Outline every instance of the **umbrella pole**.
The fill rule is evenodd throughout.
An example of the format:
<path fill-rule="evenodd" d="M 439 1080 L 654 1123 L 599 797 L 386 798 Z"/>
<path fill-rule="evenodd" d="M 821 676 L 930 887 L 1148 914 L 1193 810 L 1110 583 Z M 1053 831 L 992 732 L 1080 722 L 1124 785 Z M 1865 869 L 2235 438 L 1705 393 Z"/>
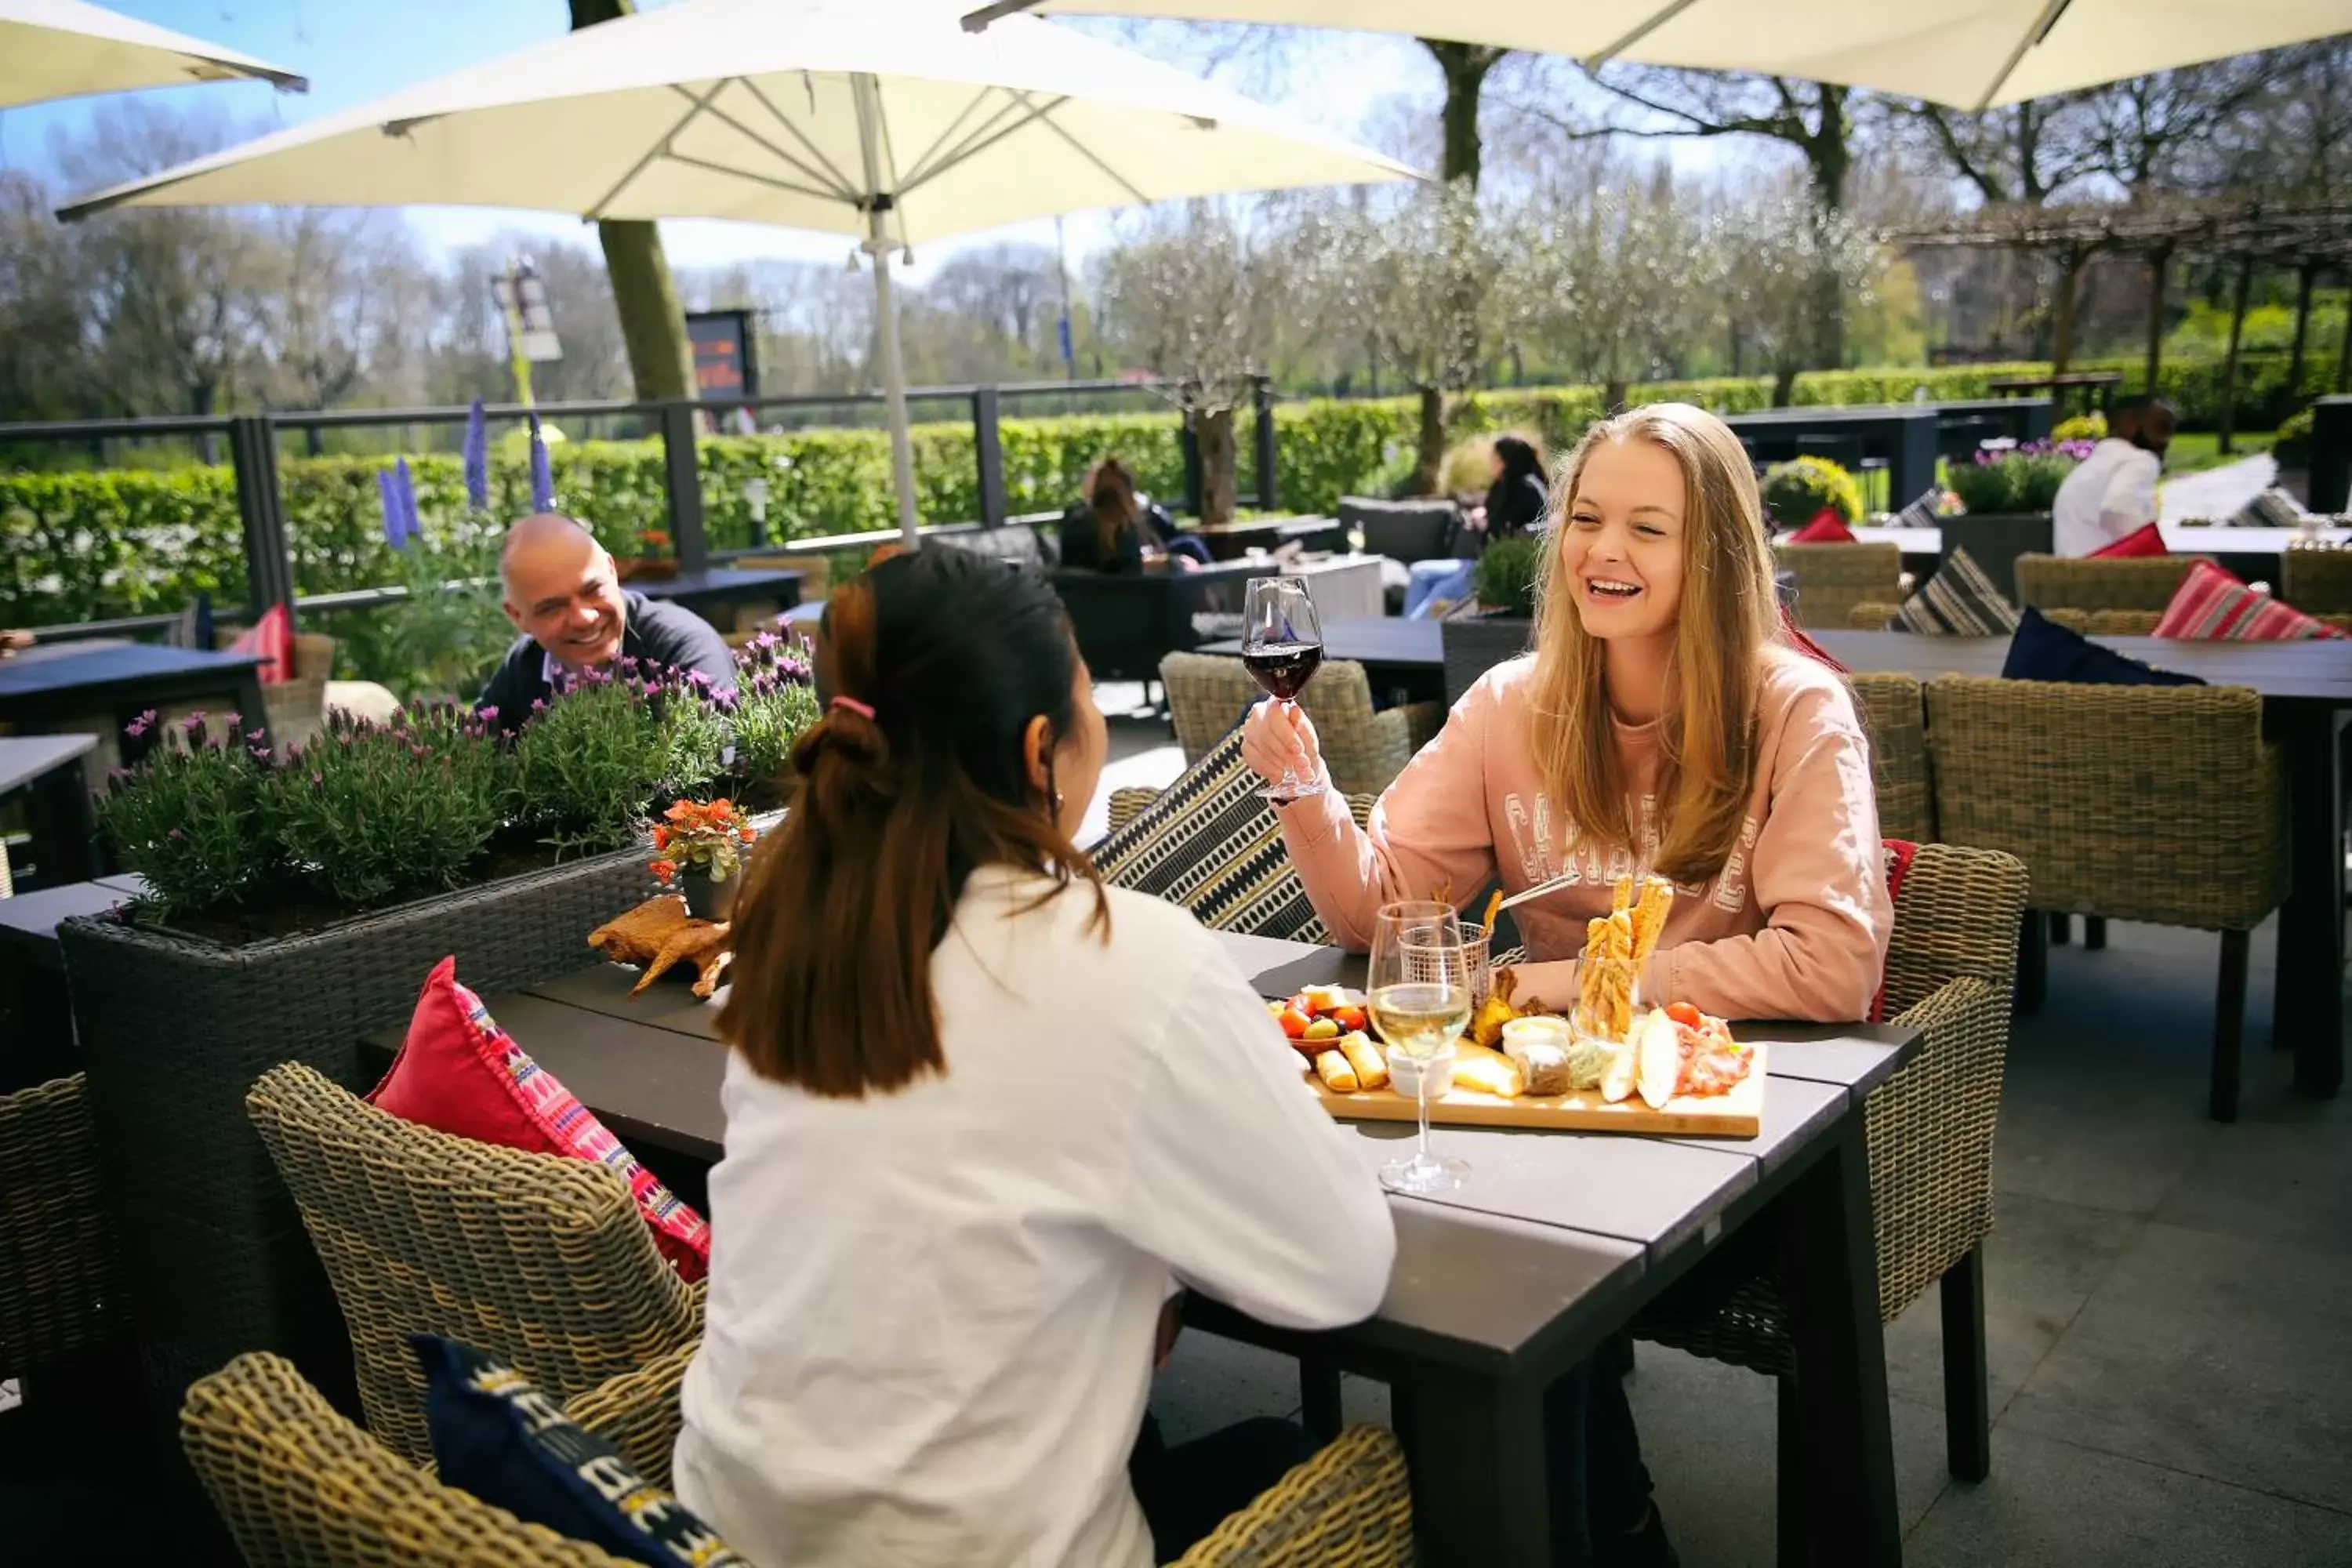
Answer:
<path fill-rule="evenodd" d="M 893 473 L 901 536 L 909 550 L 919 547 L 909 430 L 899 337 L 890 273 L 888 221 L 892 195 L 882 190 L 878 88 L 872 75 L 859 74 L 852 78 L 868 195 L 869 237 L 866 246 L 872 264 L 887 412 L 892 445 Z"/>

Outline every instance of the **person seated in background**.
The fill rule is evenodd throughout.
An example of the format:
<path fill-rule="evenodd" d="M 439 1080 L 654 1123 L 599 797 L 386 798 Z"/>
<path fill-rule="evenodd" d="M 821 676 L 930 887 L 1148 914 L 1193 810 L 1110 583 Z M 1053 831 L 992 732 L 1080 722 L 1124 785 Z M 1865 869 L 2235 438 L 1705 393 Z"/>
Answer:
<path fill-rule="evenodd" d="M 718 631 L 690 610 L 621 588 L 614 560 L 583 524 L 563 514 L 541 513 L 517 521 L 507 532 L 499 555 L 505 613 L 520 634 L 485 685 L 477 707 L 496 710 L 499 726 L 511 731 L 528 718 L 534 703 L 551 698 L 563 680 L 625 657 L 661 668 L 701 676 L 717 693 L 734 689 L 735 668 L 732 654 Z"/>
<path fill-rule="evenodd" d="M 1465 520 L 1464 532 L 1473 556 L 1482 552 L 1486 542 L 1531 531 L 1542 524 L 1549 501 L 1540 453 L 1528 440 L 1508 434 L 1495 437 L 1492 447 L 1493 480 L 1483 506 L 1474 507 Z M 1475 567 L 1473 560 L 1416 562 L 1412 567 L 1403 614 L 1409 618 L 1424 618 L 1445 610 L 1470 595 Z"/>
<path fill-rule="evenodd" d="M 1147 563 L 1165 557 L 1185 571 L 1208 563 L 1211 558 L 1203 541 L 1181 534 L 1166 510 L 1137 492 L 1131 475 L 1116 458 L 1105 458 L 1087 475 L 1082 497 L 1066 509 L 1059 528 L 1060 564 L 1066 568 L 1117 574 L 1142 572 Z"/>
<path fill-rule="evenodd" d="M 2158 519 L 2157 489 L 2164 458 L 2177 426 L 2176 411 L 2162 399 L 2145 394 L 2116 399 L 2108 413 L 2108 435 L 2064 478 L 2053 504 L 2053 551 L 2059 556 L 2085 557 Z"/>
<path fill-rule="evenodd" d="M 822 716 L 794 748 L 795 809 L 756 851 L 734 913 L 732 983 L 717 1027 L 726 1043 L 724 1150 L 708 1185 L 715 1247 L 703 1338 L 684 1380 L 673 1476 L 680 1498 L 751 1561 L 808 1568 L 908 1563 L 1131 1568 L 1176 1557 L 1313 1451 L 1302 1428 L 1270 1419 L 1162 1447 L 1145 1413 L 1153 1363 L 1171 1341 L 1180 1283 L 1272 1324 L 1318 1330 L 1364 1319 L 1383 1299 L 1395 1247 L 1386 1200 L 1303 1081 L 1296 1053 L 1218 942 L 1178 905 L 1102 885 L 1074 840 L 1099 784 L 1108 737 L 1066 614 L 1047 580 L 968 552 L 935 548 L 875 567 L 832 594 L 814 650 Z"/>

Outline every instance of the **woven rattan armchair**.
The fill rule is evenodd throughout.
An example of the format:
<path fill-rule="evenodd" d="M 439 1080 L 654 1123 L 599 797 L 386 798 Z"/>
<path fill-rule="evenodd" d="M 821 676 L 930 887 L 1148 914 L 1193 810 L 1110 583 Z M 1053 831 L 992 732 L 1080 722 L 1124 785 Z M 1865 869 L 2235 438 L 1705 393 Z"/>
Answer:
<path fill-rule="evenodd" d="M 2204 554 L 2114 558 L 2074 558 L 2028 552 L 2016 558 L 2015 574 L 2020 604 L 2047 611 L 2053 608 L 2164 611 L 2196 563 L 2213 561 Z"/>
<path fill-rule="evenodd" d="M 1349 659 L 1325 662 L 1297 700 L 1315 727 L 1335 787 L 1349 794 L 1379 794 L 1441 727 L 1445 714 L 1440 703 L 1425 702 L 1376 711 L 1365 667 Z M 1265 693 L 1236 658 L 1174 652 L 1160 661 L 1160 676 L 1166 691 L 1179 743 L 1189 764 L 1203 758 Z"/>
<path fill-rule="evenodd" d="M 1885 973 L 1885 1010 L 1892 1022 L 1921 1029 L 1925 1044 L 1910 1063 L 1870 1095 L 1865 1112 L 1883 1320 L 1892 1321 L 1933 1285 L 1940 1286 L 1945 1363 L 1948 1466 L 1956 1478 L 1981 1480 L 1991 1462 L 1980 1247 L 1993 1226 L 1991 1155 L 2011 1019 L 2011 988 L 2027 884 L 2025 868 L 2009 855 L 1946 845 L 1922 845 L 1901 887 Z M 1784 1562 L 1803 1560 L 1787 1550 L 1801 1523 L 1801 1458 L 1794 1453 L 1795 1362 L 1784 1296 L 1769 1271 L 1738 1283 L 1727 1294 L 1669 1291 L 1635 1327 L 1639 1336 L 1775 1376 L 1780 1381 L 1782 1448 L 1779 1462 Z"/>
<path fill-rule="evenodd" d="M 438 1332 L 503 1356 L 547 1393 L 565 1398 L 646 1363 L 699 1334 L 701 1297 L 663 1261 L 625 1181 L 594 1162 L 504 1149 L 415 1125 L 367 1104 L 308 1067 L 287 1063 L 267 1072 L 247 1094 L 247 1110 L 292 1195 L 341 1302 L 352 1342 L 363 1411 L 375 1436 L 418 1463 L 430 1456 L 421 1413 L 423 1384 L 406 1335 Z"/>
<path fill-rule="evenodd" d="M 286 1360 L 250 1352 L 190 1387 L 180 1418 L 183 1447 L 248 1562 L 292 1568 L 625 1568 L 620 1560 L 491 1506 L 411 1465 L 336 1412 Z M 1400 1568 L 1412 1562 L 1410 1502 L 1403 1457 L 1393 1436 L 1374 1426 L 1350 1428 L 1180 1560 L 1184 1568 Z M 653 1434 L 677 1430 L 677 1389 L 688 1355 L 677 1352 L 572 1400 L 567 1411 L 581 1425 L 606 1436 L 654 1484 L 668 1484 L 668 1441 L 653 1442 Z"/>
<path fill-rule="evenodd" d="M 1848 678 L 1869 740 L 1880 830 L 1884 837 L 1923 843 L 1935 838 L 1929 765 L 1925 731 L 1924 700 L 1921 684 L 1910 675 L 1892 673 L 1858 673 Z"/>
<path fill-rule="evenodd" d="M 1440 628 L 1445 701 L 1450 708 L 1492 668 L 1525 653 L 1532 647 L 1533 620 L 1501 616 L 1462 616 L 1441 620 Z"/>
<path fill-rule="evenodd" d="M 1902 607 L 1897 604 L 1871 600 L 1866 600 L 1849 606 L 1846 615 L 1846 629 L 1871 631 L 1883 631 L 1894 629 L 1892 624 Z"/>
<path fill-rule="evenodd" d="M 1900 546 L 1891 542 L 1785 544 L 1775 550 L 1776 565 L 1795 574 L 1799 593 L 1794 613 L 1799 623 L 1812 628 L 1844 627 L 1850 612 L 1857 604 L 1900 601 L 1902 571 Z"/>
<path fill-rule="evenodd" d="M 2238 688 L 2087 686 L 1942 676 L 1926 686 L 1937 819 L 1943 838 L 2014 854 L 2031 868 L 2034 909 L 2219 931 L 2221 947 L 2210 1103 L 2214 1120 L 2235 1120 L 2251 932 L 2279 905 L 2285 885 L 2281 764 L 2278 752 L 2262 740 L 2262 700 L 2256 692 Z"/>
<path fill-rule="evenodd" d="M 2279 596 L 2293 606 L 2315 616 L 2336 616 L 2352 614 L 2352 550 L 2335 548 L 2290 548 L 2281 552 Z"/>
<path fill-rule="evenodd" d="M 99 1194 L 100 1171 L 81 1073 L 0 1096 L 0 1368 L 12 1376 L 40 1370 L 68 1356 L 95 1348 L 129 1331 L 114 1237 Z"/>

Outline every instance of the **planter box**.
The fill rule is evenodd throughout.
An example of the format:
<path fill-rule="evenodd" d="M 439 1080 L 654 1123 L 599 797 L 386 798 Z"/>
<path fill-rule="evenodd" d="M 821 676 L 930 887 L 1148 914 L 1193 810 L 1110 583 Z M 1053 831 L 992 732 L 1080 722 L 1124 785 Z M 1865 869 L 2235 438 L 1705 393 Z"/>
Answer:
<path fill-rule="evenodd" d="M 121 1252 L 132 1313 L 159 1417 L 176 1408 L 187 1381 L 247 1349 L 278 1351 L 356 1417 L 348 1346 L 339 1310 L 293 1205 L 243 1107 L 249 1086 L 272 1065 L 300 1060 L 357 1092 L 367 1089 L 357 1054 L 362 1036 L 406 1022 L 432 965 L 455 953 L 462 981 L 485 995 L 541 982 L 595 963 L 587 932 L 653 890 L 642 846 L 424 900 L 291 937 L 232 947 L 164 931 L 79 918 L 59 927 L 99 1148 L 103 1194 Z"/>
<path fill-rule="evenodd" d="M 1938 520 L 1942 541 L 1941 558 L 1948 558 L 1954 548 L 1964 548 L 2011 605 L 2019 603 L 2014 584 L 2014 563 L 2021 553 L 2052 553 L 2053 543 L 2052 513 L 1962 514 Z"/>
<path fill-rule="evenodd" d="M 1444 620 L 1441 622 L 1445 700 L 1449 708 L 1489 669 L 1531 648 L 1534 626 L 1532 618 L 1491 616 Z"/>

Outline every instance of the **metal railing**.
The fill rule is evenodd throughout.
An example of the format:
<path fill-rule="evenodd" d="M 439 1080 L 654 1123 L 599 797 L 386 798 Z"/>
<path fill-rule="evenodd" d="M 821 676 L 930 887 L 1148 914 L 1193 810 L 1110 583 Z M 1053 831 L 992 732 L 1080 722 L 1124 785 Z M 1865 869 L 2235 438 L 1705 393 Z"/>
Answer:
<path fill-rule="evenodd" d="M 249 620 L 272 605 L 288 604 L 295 612 L 370 610 L 406 596 L 401 586 L 376 586 L 314 595 L 298 595 L 279 471 L 278 432 L 303 432 L 315 448 L 317 433 L 331 429 L 462 425 L 471 416 L 466 406 L 423 406 L 0 424 L 0 448 L 14 444 L 91 444 L 102 457 L 106 442 L 193 437 L 209 447 L 226 437 L 239 514 L 247 586 L 246 603 L 220 610 L 223 620 Z M 510 423 L 536 412 L 543 418 L 641 420 L 664 447 L 664 500 L 681 570 L 691 572 L 786 547 L 800 553 L 824 553 L 882 543 L 897 536 L 895 531 L 769 540 L 758 527 L 749 546 L 713 551 L 707 530 L 698 439 L 711 432 L 705 427 L 740 410 L 833 409 L 883 405 L 879 392 L 656 402 L 591 401 L 485 405 L 488 417 Z M 909 404 L 962 403 L 972 423 L 980 517 L 927 525 L 923 532 L 1002 527 L 1011 521 L 1000 426 L 1007 401 L 1156 392 L 1152 380 L 1127 379 L 938 386 L 908 389 Z M 1263 376 L 1255 383 L 1253 448 L 1260 508 L 1277 505 L 1272 384 Z M 176 624 L 179 615 L 163 614 L 47 625 L 32 628 L 42 641 L 152 633 Z M 1186 511 L 1198 514 L 1202 487 L 1198 447 L 1188 426 L 1182 430 Z"/>

